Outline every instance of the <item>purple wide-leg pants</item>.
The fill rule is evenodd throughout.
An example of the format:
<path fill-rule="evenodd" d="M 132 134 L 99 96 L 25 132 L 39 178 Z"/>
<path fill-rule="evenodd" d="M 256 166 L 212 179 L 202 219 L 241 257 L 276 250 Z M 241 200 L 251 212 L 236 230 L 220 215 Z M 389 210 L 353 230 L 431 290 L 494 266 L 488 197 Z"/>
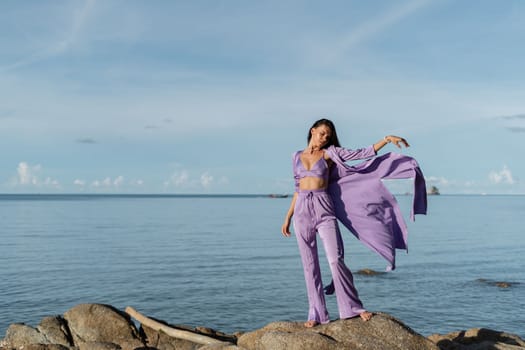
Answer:
<path fill-rule="evenodd" d="M 320 323 L 326 323 L 330 321 L 325 301 L 318 255 L 316 233 L 318 233 L 323 243 L 333 279 L 340 318 L 344 319 L 356 316 L 365 311 L 353 283 L 353 277 L 351 272 L 344 262 L 344 248 L 331 197 L 323 190 L 305 191 L 299 190 L 295 206 L 293 220 L 294 229 L 296 236 L 303 265 L 309 304 L 309 310 L 308 319 Z"/>

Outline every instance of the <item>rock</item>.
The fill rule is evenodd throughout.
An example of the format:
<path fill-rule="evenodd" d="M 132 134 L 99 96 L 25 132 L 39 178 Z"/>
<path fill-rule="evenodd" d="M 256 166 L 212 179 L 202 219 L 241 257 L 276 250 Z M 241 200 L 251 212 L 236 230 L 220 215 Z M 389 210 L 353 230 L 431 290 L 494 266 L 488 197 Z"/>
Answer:
<path fill-rule="evenodd" d="M 66 320 L 59 316 L 53 316 L 42 319 L 40 323 L 37 327 L 38 331 L 44 335 L 47 340 L 50 344 L 59 344 L 68 347 L 73 345 L 73 340 L 70 333 Z"/>
<path fill-rule="evenodd" d="M 23 324 L 11 324 L 8 328 L 4 339 L 1 345 L 7 348 L 17 348 L 25 346 L 32 344 L 49 344 L 45 336 L 36 329 L 27 325 Z"/>
<path fill-rule="evenodd" d="M 373 270 L 371 269 L 366 268 L 357 271 L 356 274 L 370 276 L 381 275 L 386 273 L 387 272 L 382 272 Z"/>
<path fill-rule="evenodd" d="M 221 344 L 212 344 L 210 345 L 206 345 L 199 348 L 197 349 L 200 350 L 246 350 L 246 349 L 239 347 L 235 345 L 231 345 L 225 344 L 227 345 Z"/>
<path fill-rule="evenodd" d="M 428 195 L 440 195 L 440 191 L 439 190 L 436 186 L 432 186 L 427 192 Z"/>
<path fill-rule="evenodd" d="M 29 344 L 24 346 L 22 347 L 16 349 L 31 350 L 68 350 L 71 348 L 58 344 Z"/>
<path fill-rule="evenodd" d="M 153 348 L 157 349 L 166 350 L 195 350 L 202 346 L 201 344 L 197 344 L 186 340 L 173 338 L 166 335 L 165 333 L 154 330 L 146 326 L 142 325 L 141 329 L 145 335 L 146 341 L 146 345 Z"/>
<path fill-rule="evenodd" d="M 483 328 L 474 328 L 465 331 L 453 332 L 445 335 L 435 334 L 428 337 L 431 341 L 437 345 L 443 350 L 498 350 L 525 349 L 525 341 L 516 335 Z"/>
<path fill-rule="evenodd" d="M 80 347 L 84 343 L 94 342 L 111 343 L 117 344 L 124 350 L 145 347 L 135 326 L 131 321 L 128 315 L 108 305 L 98 304 L 80 304 L 67 311 L 64 315 L 65 320 L 67 321 L 72 338 L 75 345 Z"/>
<path fill-rule="evenodd" d="M 119 345 L 114 343 L 106 342 L 84 342 L 86 343 L 81 343 L 79 347 L 78 346 L 79 350 L 120 350 L 123 348 Z"/>
<path fill-rule="evenodd" d="M 6 333 L 3 343 L 10 347 L 15 348 L 24 347 L 25 350 L 30 345 L 38 345 L 43 349 L 46 347 L 41 347 L 50 344 L 60 345 L 66 348 L 68 348 L 73 345 L 71 337 L 65 320 L 59 316 L 47 317 L 43 319 L 37 329 L 23 324 L 14 324 L 10 325 Z M 49 349 L 59 349 L 56 347 L 51 347 L 50 345 Z"/>
<path fill-rule="evenodd" d="M 367 322 L 362 321 L 359 317 L 345 320 L 338 320 L 325 325 L 320 325 L 310 329 L 305 329 L 302 323 L 292 322 L 274 322 L 256 331 L 243 334 L 238 341 L 238 346 L 251 350 L 272 350 L 287 349 L 314 350 L 342 349 L 381 350 L 385 349 L 394 350 L 438 350 L 439 348 L 429 340 L 415 332 L 401 322 L 389 315 L 380 313 L 375 315 Z"/>
<path fill-rule="evenodd" d="M 227 342 L 236 343 L 238 338 L 236 335 L 232 335 L 221 332 L 211 328 L 199 326 L 191 330 L 194 332 L 204 335 L 217 339 Z"/>
<path fill-rule="evenodd" d="M 477 282 L 483 283 L 489 285 L 498 287 L 504 289 L 511 288 L 521 283 L 517 282 L 497 281 L 496 281 L 480 278 L 481 279 L 477 279 Z"/>
<path fill-rule="evenodd" d="M 141 329 L 145 336 L 147 346 L 164 350 L 170 350 L 174 349 L 181 350 L 189 350 L 200 349 L 204 345 L 195 343 L 190 341 L 171 337 L 162 332 L 157 331 L 142 324 Z M 162 323 L 170 327 L 180 329 L 207 336 L 227 342 L 235 344 L 238 338 L 234 335 L 230 335 L 207 327 L 192 327 L 184 325 L 171 325 L 163 321 L 154 319 L 156 321 Z M 217 346 L 227 346 L 223 344 L 217 344 Z"/>

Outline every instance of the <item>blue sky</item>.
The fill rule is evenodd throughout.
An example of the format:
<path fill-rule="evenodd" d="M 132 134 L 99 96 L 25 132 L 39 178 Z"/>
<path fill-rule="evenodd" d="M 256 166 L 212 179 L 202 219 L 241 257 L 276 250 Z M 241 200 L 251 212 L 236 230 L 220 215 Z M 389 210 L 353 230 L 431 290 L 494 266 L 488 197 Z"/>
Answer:
<path fill-rule="evenodd" d="M 305 146 L 306 131 L 317 118 L 328 117 L 334 121 L 343 144 L 350 148 L 364 147 L 390 133 L 406 137 L 412 146 L 403 152 L 417 158 L 430 185 L 437 185 L 443 193 L 525 194 L 525 70 L 522 63 L 525 56 L 525 1 L 463 1 L 431 0 L 405 1 L 61 1 L 0 1 L 0 193 L 283 193 L 292 191 L 291 153 Z"/>

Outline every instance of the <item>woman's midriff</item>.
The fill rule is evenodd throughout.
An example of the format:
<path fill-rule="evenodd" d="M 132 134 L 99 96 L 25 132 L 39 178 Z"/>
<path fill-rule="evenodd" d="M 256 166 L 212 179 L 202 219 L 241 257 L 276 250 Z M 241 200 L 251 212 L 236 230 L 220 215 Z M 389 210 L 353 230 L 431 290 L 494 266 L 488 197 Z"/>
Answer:
<path fill-rule="evenodd" d="M 305 177 L 300 179 L 299 184 L 299 189 L 302 190 L 313 190 L 326 189 L 328 184 L 327 183 L 324 179 L 315 177 Z"/>

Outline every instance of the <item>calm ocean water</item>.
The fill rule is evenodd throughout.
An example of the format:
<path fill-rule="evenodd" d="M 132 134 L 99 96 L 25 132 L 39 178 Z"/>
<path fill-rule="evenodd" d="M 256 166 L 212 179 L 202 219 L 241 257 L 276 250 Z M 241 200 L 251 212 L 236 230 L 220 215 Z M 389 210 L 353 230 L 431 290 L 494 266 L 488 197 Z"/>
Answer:
<path fill-rule="evenodd" d="M 251 196 L 207 197 L 147 196 L 98 196 L 0 195 L 0 311 L 0 337 L 4 336 L 9 323 L 20 322 L 36 326 L 43 317 L 63 313 L 79 303 L 107 303 L 122 309 L 129 305 L 147 315 L 175 324 L 203 325 L 227 332 L 255 329 L 275 320 L 305 320 L 307 304 L 301 265 L 295 239 L 281 237 L 280 225 L 291 200 Z M 429 215 L 416 217 L 416 223 L 409 223 L 409 254 L 398 252 L 397 269 L 393 272 L 376 276 L 355 275 L 355 282 L 365 306 L 370 310 L 390 313 L 421 334 L 443 333 L 474 327 L 486 327 L 525 336 L 525 233 L 523 222 L 525 211 L 525 196 L 442 196 L 429 196 Z M 383 271 L 387 264 L 345 231 L 346 261 L 354 272 L 366 268 Z M 332 320 L 338 318 L 335 297 L 328 299 Z M 399 196 L 398 200 L 407 215 L 411 196 Z M 330 278 L 325 258 L 321 255 L 325 281 Z M 510 288 L 500 288 L 491 282 L 511 282 Z"/>

